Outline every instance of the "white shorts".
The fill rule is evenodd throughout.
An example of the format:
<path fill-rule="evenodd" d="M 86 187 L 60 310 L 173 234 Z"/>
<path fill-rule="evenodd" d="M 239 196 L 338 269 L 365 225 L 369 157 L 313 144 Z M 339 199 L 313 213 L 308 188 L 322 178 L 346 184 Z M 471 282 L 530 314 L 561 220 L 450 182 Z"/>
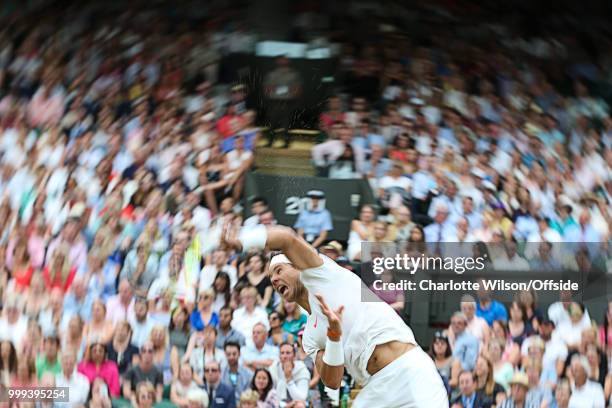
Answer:
<path fill-rule="evenodd" d="M 448 396 L 442 380 L 431 358 L 421 348 L 417 346 L 400 357 L 373 375 L 358 395 L 352 405 L 353 408 L 449 408 Z"/>

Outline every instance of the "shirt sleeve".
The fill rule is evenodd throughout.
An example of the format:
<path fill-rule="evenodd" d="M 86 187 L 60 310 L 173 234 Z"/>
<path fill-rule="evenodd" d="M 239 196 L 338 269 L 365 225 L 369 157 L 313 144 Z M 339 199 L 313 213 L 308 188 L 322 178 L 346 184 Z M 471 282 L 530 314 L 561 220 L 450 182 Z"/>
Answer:
<path fill-rule="evenodd" d="M 294 223 L 294 228 L 299 229 L 303 228 L 305 227 L 304 214 L 305 214 L 304 212 L 300 212 L 295 224 Z"/>

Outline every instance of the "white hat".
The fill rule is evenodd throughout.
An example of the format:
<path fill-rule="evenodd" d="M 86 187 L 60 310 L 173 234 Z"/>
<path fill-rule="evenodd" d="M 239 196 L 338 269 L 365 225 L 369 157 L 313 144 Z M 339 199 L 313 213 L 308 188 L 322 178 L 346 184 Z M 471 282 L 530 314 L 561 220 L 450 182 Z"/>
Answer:
<path fill-rule="evenodd" d="M 270 262 L 270 268 L 277 264 L 292 264 L 290 260 L 283 254 L 278 254 L 273 257 L 272 258 Z"/>

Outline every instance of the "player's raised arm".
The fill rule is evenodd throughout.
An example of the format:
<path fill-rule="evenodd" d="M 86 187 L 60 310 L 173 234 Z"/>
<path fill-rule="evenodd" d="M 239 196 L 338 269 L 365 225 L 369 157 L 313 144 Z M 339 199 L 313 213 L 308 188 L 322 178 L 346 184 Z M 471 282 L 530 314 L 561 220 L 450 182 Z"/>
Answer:
<path fill-rule="evenodd" d="M 281 251 L 297 269 L 301 270 L 320 266 L 323 262 L 315 249 L 302 238 L 297 235 L 291 228 L 282 226 L 268 226 L 258 225 L 254 227 L 243 227 L 240 231 L 230 226 L 224 229 L 223 240 L 227 245 L 243 251 L 247 251 L 253 249 L 262 249 L 266 248 L 273 251 Z"/>

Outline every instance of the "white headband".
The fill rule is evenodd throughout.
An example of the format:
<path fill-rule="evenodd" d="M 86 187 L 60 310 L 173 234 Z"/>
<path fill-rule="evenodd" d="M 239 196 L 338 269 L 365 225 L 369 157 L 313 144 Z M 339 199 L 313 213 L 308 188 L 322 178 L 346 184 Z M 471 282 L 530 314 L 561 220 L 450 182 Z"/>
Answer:
<path fill-rule="evenodd" d="M 277 264 L 292 264 L 290 260 L 283 254 L 278 254 L 274 256 L 273 256 L 270 262 L 270 268 Z"/>

